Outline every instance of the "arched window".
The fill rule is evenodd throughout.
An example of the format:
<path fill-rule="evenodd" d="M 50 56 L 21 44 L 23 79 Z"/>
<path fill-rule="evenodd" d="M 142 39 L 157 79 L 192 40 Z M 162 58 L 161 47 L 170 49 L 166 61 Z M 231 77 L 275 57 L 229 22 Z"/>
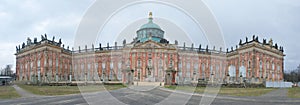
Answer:
<path fill-rule="evenodd" d="M 242 65 L 239 69 L 239 75 L 242 77 L 246 77 L 246 68 L 243 66 Z"/>
<path fill-rule="evenodd" d="M 241 65 L 244 66 L 244 60 L 242 60 Z"/>
<path fill-rule="evenodd" d="M 260 60 L 259 63 L 259 73 L 260 77 L 263 77 L 263 71 L 262 73 L 263 67 L 262 60 Z"/>
<path fill-rule="evenodd" d="M 214 74 L 216 75 L 216 78 L 219 78 L 220 69 L 218 64 L 216 64 L 216 69 Z"/>
<path fill-rule="evenodd" d="M 275 69 L 275 66 L 273 61 L 272 63 L 272 71 L 276 70 Z"/>
<path fill-rule="evenodd" d="M 229 65 L 229 76 L 232 77 L 236 77 L 236 71 L 235 66 L 231 65 L 230 67 Z"/>
<path fill-rule="evenodd" d="M 173 60 L 170 60 L 170 66 L 173 67 Z"/>
<path fill-rule="evenodd" d="M 225 70 L 223 66 L 223 63 L 221 61 L 220 66 L 220 71 L 219 72 L 220 78 L 224 78 Z"/>
<path fill-rule="evenodd" d="M 118 80 L 122 80 L 122 71 L 121 66 L 122 68 L 122 62 L 120 62 L 122 61 L 118 62 Z"/>
<path fill-rule="evenodd" d="M 81 74 L 80 79 L 81 80 L 85 79 L 84 78 L 85 73 L 84 70 L 84 63 L 82 63 L 81 65 L 81 69 L 80 76 Z"/>
<path fill-rule="evenodd" d="M 251 66 L 251 62 L 252 61 L 248 60 L 248 77 L 252 76 L 251 75 L 251 68 L 252 64 Z"/>
<path fill-rule="evenodd" d="M 87 75 L 88 82 L 90 79 L 90 74 L 91 68 L 91 64 L 89 62 L 88 66 Z"/>
<path fill-rule="evenodd" d="M 81 66 L 81 71 L 84 71 L 84 63 L 82 63 Z"/>
<path fill-rule="evenodd" d="M 199 71 L 198 68 L 198 63 L 195 63 L 194 66 L 194 71 L 196 75 L 197 75 Z"/>
<path fill-rule="evenodd" d="M 266 67 L 267 65 L 267 69 L 270 69 L 269 63 L 268 61 Z"/>
<path fill-rule="evenodd" d="M 46 60 L 47 61 L 48 60 L 44 59 L 44 66 L 48 65 L 47 64 Z"/>
<path fill-rule="evenodd" d="M 58 59 L 56 57 L 56 67 L 58 67 Z"/>
<path fill-rule="evenodd" d="M 75 79 L 78 79 L 78 76 L 79 74 L 77 70 L 77 64 L 75 64 L 74 67 L 74 71 L 73 71 L 75 74 Z"/>
<path fill-rule="evenodd" d="M 105 68 L 105 62 L 102 62 L 102 70 L 106 69 Z"/>
<path fill-rule="evenodd" d="M 109 79 L 113 79 L 113 74 L 114 74 L 112 69 L 111 71 L 110 69 L 109 78 Z"/>
<path fill-rule="evenodd" d="M 118 69 L 121 69 L 122 64 L 121 60 L 119 63 L 118 61 Z"/>
<path fill-rule="evenodd" d="M 110 62 L 110 69 L 113 69 L 113 62 Z"/>
<path fill-rule="evenodd" d="M 42 61 L 38 60 L 38 68 L 40 68 L 41 62 Z M 31 63 L 31 67 L 33 67 L 33 63 Z"/>
<path fill-rule="evenodd" d="M 248 67 L 250 70 L 251 66 L 251 61 L 249 59 L 248 63 Z"/>
<path fill-rule="evenodd" d="M 205 78 L 205 65 L 206 64 L 202 63 L 202 78 Z"/>
<path fill-rule="evenodd" d="M 187 62 L 187 69 L 190 70 L 190 64 L 191 63 Z"/>
<path fill-rule="evenodd" d="M 182 70 L 182 61 L 180 59 L 179 64 L 179 69 Z"/>
<path fill-rule="evenodd" d="M 161 67 L 163 67 L 163 62 L 161 58 L 159 61 L 159 67 L 163 68 Z"/>
<path fill-rule="evenodd" d="M 212 76 L 213 72 L 213 67 L 214 66 L 210 65 L 210 73 Z"/>
<path fill-rule="evenodd" d="M 277 68 L 277 72 L 280 73 L 281 72 L 280 69 L 280 65 L 278 63 Z"/>
<path fill-rule="evenodd" d="M 190 77 L 190 62 L 187 62 L 187 66 L 186 75 L 188 77 Z"/>
<path fill-rule="evenodd" d="M 33 67 L 33 62 L 31 62 L 30 64 L 30 68 L 32 71 Z"/>
<path fill-rule="evenodd" d="M 139 58 L 137 62 L 138 65 L 136 66 L 141 67 L 141 60 Z"/>
<path fill-rule="evenodd" d="M 23 72 L 23 64 L 20 64 L 19 79 L 20 80 L 22 80 Z"/>
<path fill-rule="evenodd" d="M 52 59 L 49 59 L 49 66 L 52 67 Z"/>
<path fill-rule="evenodd" d="M 91 64 L 88 64 L 88 69 L 86 70 L 90 71 L 91 69 Z"/>
<path fill-rule="evenodd" d="M 152 60 L 150 58 L 148 61 L 148 66 L 150 66 L 151 68 L 152 64 Z"/>
<path fill-rule="evenodd" d="M 65 64 L 65 70 L 67 70 L 67 64 Z"/>
<path fill-rule="evenodd" d="M 71 75 L 73 71 L 72 70 L 72 64 L 70 62 L 69 66 L 70 74 Z"/>
<path fill-rule="evenodd" d="M 102 62 L 102 69 L 101 73 L 102 71 L 101 77 L 102 81 L 104 81 L 106 72 L 106 63 L 104 62 Z"/>

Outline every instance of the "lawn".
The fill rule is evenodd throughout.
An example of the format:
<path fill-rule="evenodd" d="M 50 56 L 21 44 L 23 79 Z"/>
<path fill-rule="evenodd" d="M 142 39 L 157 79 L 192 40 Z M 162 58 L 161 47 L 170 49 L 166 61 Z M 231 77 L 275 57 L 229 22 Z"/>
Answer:
<path fill-rule="evenodd" d="M 8 99 L 21 97 L 16 91 L 13 87 L 9 86 L 0 86 L 0 99 Z"/>
<path fill-rule="evenodd" d="M 48 96 L 59 95 L 76 94 L 81 93 L 94 92 L 98 91 L 111 90 L 119 89 L 125 87 L 122 85 L 97 85 L 79 86 L 36 86 L 28 85 L 18 84 L 18 86 L 34 94 L 41 95 L 46 95 Z"/>
<path fill-rule="evenodd" d="M 295 87 L 293 88 L 289 88 L 288 91 L 288 97 L 293 98 L 300 98 L 300 87 Z"/>
<path fill-rule="evenodd" d="M 224 88 L 224 87 L 219 89 L 217 88 L 211 88 L 207 89 L 204 87 L 197 87 L 183 86 L 165 86 L 165 88 L 176 90 L 180 90 L 190 92 L 200 93 L 200 94 L 204 93 L 204 90 L 207 93 L 217 93 L 221 95 L 238 96 L 260 96 L 267 93 L 273 91 L 271 90 L 275 90 L 275 88 Z"/>

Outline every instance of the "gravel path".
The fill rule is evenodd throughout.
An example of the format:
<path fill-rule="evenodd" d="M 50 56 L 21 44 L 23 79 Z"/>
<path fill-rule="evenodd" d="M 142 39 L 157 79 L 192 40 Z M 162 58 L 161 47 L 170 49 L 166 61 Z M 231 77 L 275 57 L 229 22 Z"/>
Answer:
<path fill-rule="evenodd" d="M 33 94 L 23 89 L 16 85 L 11 86 L 15 88 L 15 89 L 18 93 L 20 95 L 23 97 L 37 97 L 38 95 Z"/>
<path fill-rule="evenodd" d="M 262 95 L 262 97 L 270 97 L 283 98 L 287 98 L 287 89 L 282 88 L 280 89 L 274 90 L 266 94 Z"/>

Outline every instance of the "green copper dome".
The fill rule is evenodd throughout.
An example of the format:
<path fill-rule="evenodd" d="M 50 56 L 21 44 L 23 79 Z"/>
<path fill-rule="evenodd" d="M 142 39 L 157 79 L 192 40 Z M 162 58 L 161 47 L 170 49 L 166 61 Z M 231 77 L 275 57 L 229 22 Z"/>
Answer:
<path fill-rule="evenodd" d="M 152 22 L 153 21 L 149 19 L 149 22 L 148 23 L 141 26 L 140 29 L 152 28 L 161 29 L 160 26 L 159 26 L 156 24 Z"/>
<path fill-rule="evenodd" d="M 161 29 L 160 26 L 156 25 L 158 24 L 153 23 L 152 12 L 150 12 L 149 16 L 148 20 L 149 19 L 148 23 L 145 24 L 140 27 L 140 29 L 144 29 L 151 28 Z"/>
<path fill-rule="evenodd" d="M 141 26 L 139 30 L 137 32 L 137 41 L 140 42 L 145 42 L 149 40 L 151 40 L 159 43 L 163 38 L 164 40 L 164 31 L 159 27 L 161 26 L 159 26 L 153 22 L 152 13 L 151 11 L 149 14 L 148 23 L 145 24 Z"/>

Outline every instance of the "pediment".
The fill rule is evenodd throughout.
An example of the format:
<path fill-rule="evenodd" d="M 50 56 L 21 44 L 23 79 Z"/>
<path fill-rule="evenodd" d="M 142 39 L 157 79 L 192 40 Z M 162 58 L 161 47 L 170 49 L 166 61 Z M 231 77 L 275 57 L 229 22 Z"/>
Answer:
<path fill-rule="evenodd" d="M 152 41 L 147 41 L 143 43 L 139 43 L 135 46 L 133 47 L 136 48 L 165 48 L 167 47 L 163 44 Z"/>

